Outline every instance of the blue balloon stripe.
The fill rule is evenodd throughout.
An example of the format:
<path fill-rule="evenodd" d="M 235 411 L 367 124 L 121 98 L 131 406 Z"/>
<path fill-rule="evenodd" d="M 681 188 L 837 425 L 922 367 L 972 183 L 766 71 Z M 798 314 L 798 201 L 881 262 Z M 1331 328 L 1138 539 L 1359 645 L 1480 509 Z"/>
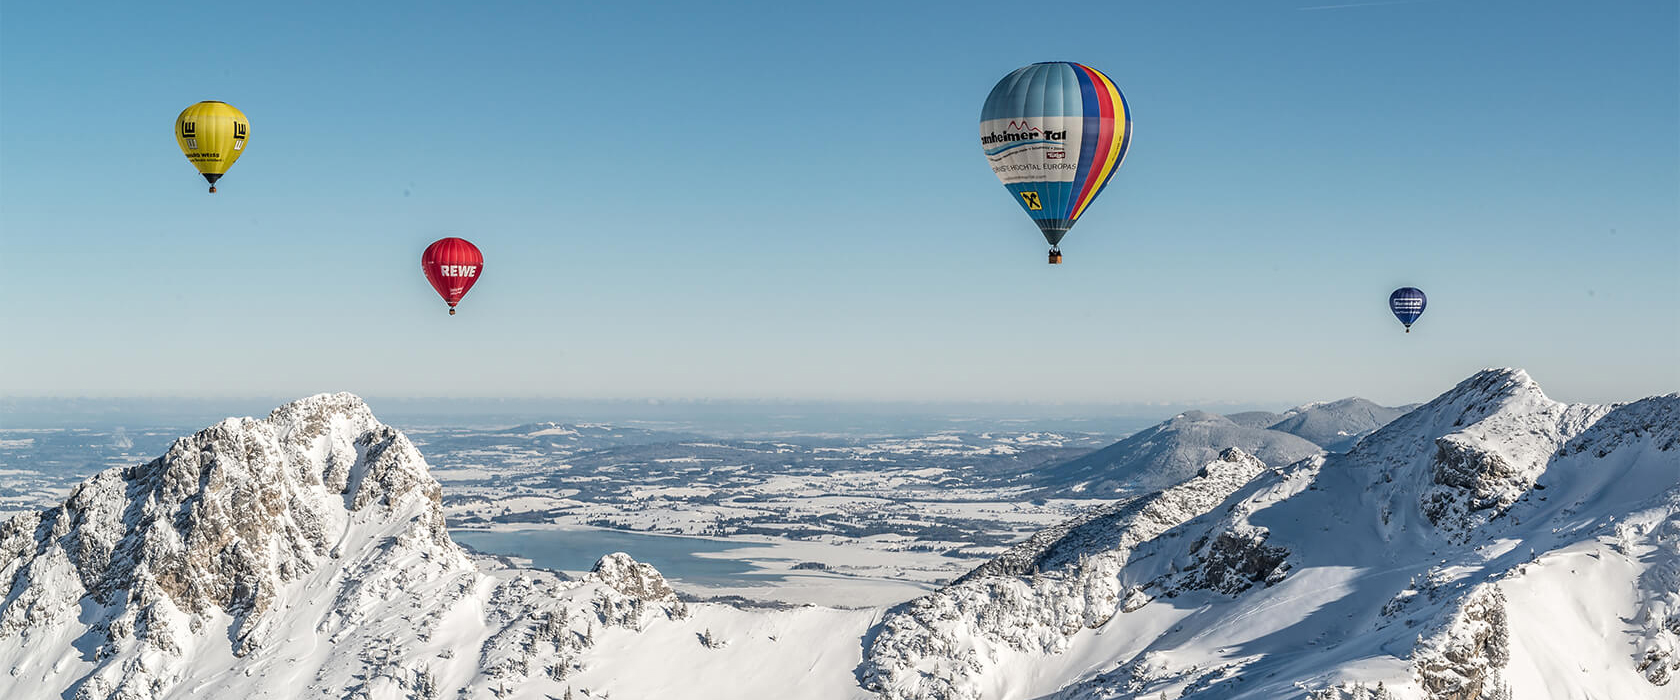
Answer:
<path fill-rule="evenodd" d="M 1017 119 L 1027 114 L 1028 105 L 1034 106 L 1031 116 L 1058 117 L 1082 114 L 1077 91 L 1073 89 L 1073 70 L 1065 63 L 1048 64 L 1036 64 L 1019 69 L 1007 76 L 996 85 L 983 106 L 981 120 L 1004 119 Z M 1029 100 L 1025 94 L 1034 84 L 1037 79 L 1038 93 Z M 1059 82 L 1058 88 L 1050 86 Z"/>
<path fill-rule="evenodd" d="M 1029 117 L 1037 117 L 1043 113 L 1043 86 L 1046 76 L 1040 71 L 1033 71 L 1028 74 L 1021 87 L 1022 98 L 1020 114 Z"/>
<path fill-rule="evenodd" d="M 1060 72 L 1063 77 L 1064 98 L 1060 115 L 1076 115 L 1082 112 L 1077 76 L 1080 71 L 1072 64 L 1061 64 Z"/>
<path fill-rule="evenodd" d="M 1048 204 L 1066 196 L 1073 183 L 1055 182 L 1026 182 L 1010 184 L 1006 187 L 1015 197 L 1016 201 L 1030 217 L 1036 220 L 1059 220 L 1067 218 L 1051 208 Z M 1041 207 L 1035 210 L 1032 205 L 1035 200 Z"/>

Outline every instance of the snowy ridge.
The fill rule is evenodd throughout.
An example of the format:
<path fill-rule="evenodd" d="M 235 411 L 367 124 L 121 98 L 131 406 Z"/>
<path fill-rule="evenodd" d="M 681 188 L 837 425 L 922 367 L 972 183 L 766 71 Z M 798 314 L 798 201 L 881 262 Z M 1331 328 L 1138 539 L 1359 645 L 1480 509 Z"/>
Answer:
<path fill-rule="evenodd" d="M 1418 406 L 1385 407 L 1355 396 L 1335 401 L 1306 404 L 1280 414 L 1261 411 L 1238 413 L 1226 416 L 1200 411 L 1187 411 L 1100 450 L 1038 473 L 1035 480 L 1039 495 L 1083 498 L 1132 496 L 1163 488 L 1187 479 L 1226 448 L 1239 448 L 1273 466 L 1284 466 L 1323 452 L 1344 452 L 1388 422 Z"/>
<path fill-rule="evenodd" d="M 1267 468 L 1263 461 L 1232 447 L 1190 480 L 1147 496 L 1126 500 L 1035 536 L 942 590 L 887 613 L 862 669 L 865 686 L 889 697 L 942 698 L 976 698 L 989 695 L 982 679 L 1002 666 L 1004 656 L 1031 663 L 1030 658 L 1064 651 L 1079 630 L 1104 625 L 1124 606 L 1142 604 L 1139 590 L 1125 590 L 1117 576 L 1137 543 L 1147 541 L 1224 500 L 1227 495 Z M 937 665 L 934 673 L 922 672 L 929 662 Z"/>
<path fill-rule="evenodd" d="M 1486 370 L 1375 432 L 1346 454 L 1315 457 L 1278 469 L 1253 469 L 1245 482 L 1177 501 L 1194 511 L 1153 533 L 1120 515 L 1141 503 L 1126 501 L 1039 536 L 954 584 L 886 614 L 859 670 L 866 686 L 889 698 L 1334 698 L 1385 698 L 1674 697 L 1680 603 L 1680 394 L 1615 406 L 1566 405 L 1553 401 L 1521 370 Z"/>
<path fill-rule="evenodd" d="M 86 481 L 58 508 L 13 518 L 0 526 L 0 665 L 0 696 L 144 699 L 174 697 L 483 697 L 495 683 L 519 683 L 534 693 L 564 694 L 598 628 L 639 627 L 650 620 L 687 614 L 655 571 L 618 554 L 580 582 L 545 573 L 481 569 L 446 536 L 438 486 L 408 438 L 378 422 L 357 396 L 336 394 L 311 397 L 281 407 L 264 419 L 229 419 L 174 444 L 164 456 L 144 465 L 108 470 Z"/>
<path fill-rule="evenodd" d="M 1074 563 L 1079 554 L 1093 550 L 1129 550 L 1137 544 L 1210 508 L 1267 467 L 1259 459 L 1234 447 L 1226 450 L 1191 479 L 1168 489 L 1098 508 L 1078 518 L 1042 531 L 996 558 L 971 571 L 959 580 L 972 580 L 987 576 L 1020 575 L 1059 571 Z"/>

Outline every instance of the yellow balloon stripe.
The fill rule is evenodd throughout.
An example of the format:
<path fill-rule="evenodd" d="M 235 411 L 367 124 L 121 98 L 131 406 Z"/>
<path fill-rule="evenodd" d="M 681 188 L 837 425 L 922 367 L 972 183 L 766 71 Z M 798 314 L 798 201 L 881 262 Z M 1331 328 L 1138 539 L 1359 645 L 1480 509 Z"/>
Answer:
<path fill-rule="evenodd" d="M 1126 129 L 1129 119 L 1124 102 L 1116 86 L 1106 75 L 1094 69 L 1090 69 L 1104 89 L 1108 91 L 1115 113 L 1115 117 L 1106 160 L 1099 171 L 1094 181 L 1098 183 L 1104 183 L 1118 165 L 1122 155 L 1122 147 Z M 1101 185 L 1094 187 L 1070 218 L 1077 220 L 1086 208 L 1095 199 Z"/>

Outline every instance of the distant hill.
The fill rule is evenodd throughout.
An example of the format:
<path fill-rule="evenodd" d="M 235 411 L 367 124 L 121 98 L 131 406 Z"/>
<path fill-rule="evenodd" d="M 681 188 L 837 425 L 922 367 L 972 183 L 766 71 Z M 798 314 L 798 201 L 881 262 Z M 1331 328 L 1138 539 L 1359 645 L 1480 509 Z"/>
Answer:
<path fill-rule="evenodd" d="M 1247 428 L 1269 428 L 1284 419 L 1287 415 L 1266 411 L 1250 411 L 1240 413 L 1226 414 L 1225 417 L 1240 426 Z"/>
<path fill-rule="evenodd" d="M 1271 466 L 1282 466 L 1325 452 L 1345 452 L 1364 437 L 1418 406 L 1386 407 L 1356 396 L 1335 401 L 1307 404 L 1282 413 L 1251 411 L 1222 416 L 1192 409 L 1098 451 L 1035 473 L 1033 482 L 1039 486 L 1039 497 L 1108 497 L 1159 489 L 1181 482 L 1229 448 L 1237 448 Z"/>
<path fill-rule="evenodd" d="M 1332 402 L 1309 404 L 1287 412 L 1276 422 L 1268 426 L 1272 430 L 1289 433 L 1310 441 L 1331 452 L 1345 452 L 1362 438 L 1417 407 L 1413 404 L 1397 407 L 1386 407 L 1362 398 L 1351 397 Z"/>
<path fill-rule="evenodd" d="M 1044 496 L 1095 498 L 1156 490 L 1188 479 L 1227 448 L 1236 447 L 1269 465 L 1280 466 L 1323 453 L 1322 449 L 1311 441 L 1286 432 L 1245 426 L 1221 415 L 1199 411 L 1188 411 L 1098 451 L 1037 473 L 1034 480 Z"/>

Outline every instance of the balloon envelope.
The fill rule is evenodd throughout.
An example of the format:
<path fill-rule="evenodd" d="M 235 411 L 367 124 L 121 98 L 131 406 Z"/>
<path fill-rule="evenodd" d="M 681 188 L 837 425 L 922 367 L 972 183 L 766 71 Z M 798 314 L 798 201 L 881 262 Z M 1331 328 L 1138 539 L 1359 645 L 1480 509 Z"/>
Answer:
<path fill-rule="evenodd" d="M 1112 178 L 1122 162 L 1131 140 L 1132 120 L 1127 102 L 1113 81 L 1099 71 L 1075 62 L 1037 63 L 1011 72 L 994 87 L 983 106 L 980 124 L 981 147 L 995 174 L 1054 247 Z"/>
<path fill-rule="evenodd" d="M 481 252 L 473 243 L 460 238 L 451 237 L 438 240 L 427 247 L 422 256 L 422 267 L 427 280 L 448 305 L 452 315 L 457 304 L 476 282 L 482 272 L 483 260 Z"/>
<path fill-rule="evenodd" d="M 215 184 L 244 153 L 249 139 L 249 121 L 242 112 L 227 103 L 216 101 L 203 101 L 188 107 L 177 118 L 175 132 L 178 145 L 186 157 L 211 185 L 210 192 L 216 192 Z"/>
<path fill-rule="evenodd" d="M 1424 310 L 1427 302 L 1425 294 L 1420 289 L 1409 287 L 1403 287 L 1392 292 L 1389 298 L 1389 305 L 1392 312 L 1408 329 L 1420 317 Z"/>

